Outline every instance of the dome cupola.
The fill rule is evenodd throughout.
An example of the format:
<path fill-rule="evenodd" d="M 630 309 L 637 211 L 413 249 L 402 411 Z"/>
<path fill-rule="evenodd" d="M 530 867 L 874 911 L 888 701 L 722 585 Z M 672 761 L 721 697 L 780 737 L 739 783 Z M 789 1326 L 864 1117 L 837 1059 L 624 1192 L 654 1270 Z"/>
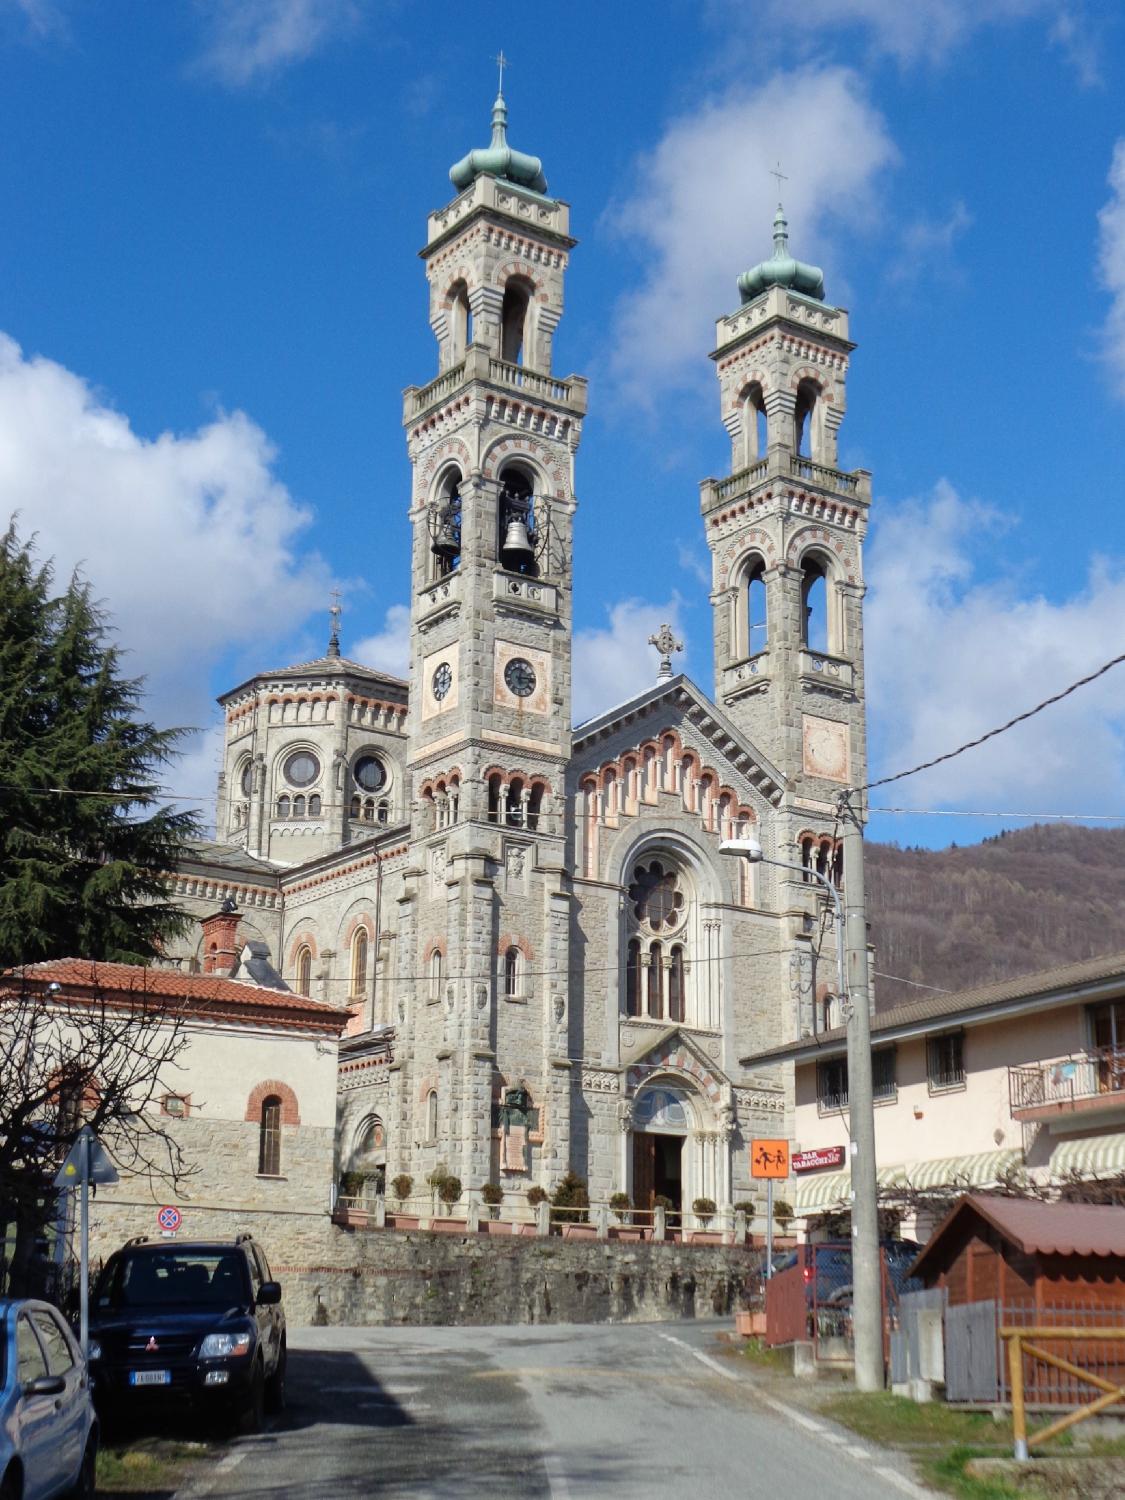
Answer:
<path fill-rule="evenodd" d="M 501 179 L 540 194 L 547 194 L 547 182 L 540 159 L 516 150 L 507 144 L 507 107 L 501 88 L 492 107 L 492 139 L 489 147 L 472 150 L 451 168 L 449 175 L 454 186 L 460 191 L 466 189 L 482 174 Z"/>
<path fill-rule="evenodd" d="M 743 304 L 752 301 L 770 286 L 783 286 L 818 300 L 824 300 L 825 293 L 823 273 L 820 268 L 800 262 L 790 255 L 788 240 L 788 224 L 780 202 L 773 223 L 774 248 L 772 256 L 739 276 L 737 283 Z"/>

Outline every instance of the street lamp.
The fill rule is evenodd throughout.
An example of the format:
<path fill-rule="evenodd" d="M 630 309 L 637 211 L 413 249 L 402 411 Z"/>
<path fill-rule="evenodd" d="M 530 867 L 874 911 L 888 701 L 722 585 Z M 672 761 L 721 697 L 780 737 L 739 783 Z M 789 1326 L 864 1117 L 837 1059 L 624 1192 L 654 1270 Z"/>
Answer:
<path fill-rule="evenodd" d="M 752 863 L 767 863 L 815 877 L 829 892 L 834 909 L 837 959 L 837 991 L 846 1025 L 849 1096 L 853 1262 L 853 1319 L 856 1383 L 859 1390 L 881 1390 L 884 1384 L 881 1267 L 878 1226 L 871 1050 L 866 983 L 866 930 L 861 896 L 857 904 L 849 900 L 849 925 L 854 926 L 852 962 L 856 964 L 858 1004 L 853 1004 L 846 978 L 846 932 L 839 892 L 829 878 L 815 869 L 765 856 L 760 843 L 754 838 L 721 840 L 720 851 L 742 856 Z M 853 884 L 858 897 L 863 888 L 862 839 L 858 822 L 850 812 L 845 821 L 845 880 Z M 772 1242 L 772 1213 L 768 1229 L 768 1244 Z"/>

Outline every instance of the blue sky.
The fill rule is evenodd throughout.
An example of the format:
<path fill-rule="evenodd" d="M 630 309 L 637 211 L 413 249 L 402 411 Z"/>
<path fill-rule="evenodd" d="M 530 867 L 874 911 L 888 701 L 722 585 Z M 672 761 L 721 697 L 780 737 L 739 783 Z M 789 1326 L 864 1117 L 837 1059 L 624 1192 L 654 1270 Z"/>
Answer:
<path fill-rule="evenodd" d="M 687 670 L 710 685 L 710 624 L 697 480 L 730 469 L 709 353 L 714 317 L 736 306 L 735 276 L 767 253 L 778 159 L 795 252 L 824 266 L 829 299 L 849 306 L 856 340 L 840 463 L 875 471 L 867 616 L 873 774 L 902 769 L 984 731 L 1123 650 L 1125 530 L 1121 522 L 1125 379 L 1125 15 L 1117 7 L 1008 0 L 804 0 L 799 28 L 785 0 L 663 0 L 506 9 L 487 24 L 462 6 L 352 0 L 0 0 L 5 87 L 0 97 L 0 487 L 62 569 L 84 561 L 163 722 L 214 725 L 213 694 L 252 670 L 320 652 L 332 582 L 345 589 L 345 650 L 401 671 L 407 589 L 407 469 L 399 391 L 437 371 L 420 261 L 426 212 L 452 196 L 448 165 L 487 137 L 498 47 L 507 52 L 511 142 L 542 157 L 552 191 L 571 202 L 574 252 L 555 368 L 589 375 L 592 400 L 578 463 L 576 712 L 593 712 L 646 685 L 646 635 L 670 618 L 687 641 Z M 1023 729 L 875 799 L 879 806 L 1114 814 L 1125 812 L 1125 667 Z M 876 815 L 871 832 L 906 842 L 966 842 L 1004 826 L 994 820 Z M 177 791 L 211 792 L 214 737 L 201 737 L 175 775 Z"/>

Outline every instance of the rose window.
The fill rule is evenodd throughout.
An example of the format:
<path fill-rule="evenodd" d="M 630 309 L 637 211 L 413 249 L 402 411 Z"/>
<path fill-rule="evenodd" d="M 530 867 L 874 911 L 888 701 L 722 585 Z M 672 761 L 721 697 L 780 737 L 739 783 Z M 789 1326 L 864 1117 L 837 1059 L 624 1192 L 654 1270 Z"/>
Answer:
<path fill-rule="evenodd" d="M 678 926 L 684 915 L 685 899 L 676 873 L 667 869 L 656 860 L 646 866 L 641 864 L 634 869 L 633 882 L 629 888 L 629 896 L 637 920 L 654 932 L 666 931 Z"/>

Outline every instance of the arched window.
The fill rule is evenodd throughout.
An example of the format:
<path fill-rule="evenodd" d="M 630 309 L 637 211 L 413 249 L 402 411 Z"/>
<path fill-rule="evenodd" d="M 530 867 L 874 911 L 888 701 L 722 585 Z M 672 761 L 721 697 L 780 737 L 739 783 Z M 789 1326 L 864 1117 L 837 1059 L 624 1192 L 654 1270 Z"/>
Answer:
<path fill-rule="evenodd" d="M 523 796 L 525 784 L 521 778 L 513 778 L 508 787 L 506 815 L 505 821 L 509 827 L 519 827 L 523 826 L 525 809 Z"/>
<path fill-rule="evenodd" d="M 276 815 L 279 819 L 285 819 L 290 816 L 291 800 L 288 795 L 283 794 L 277 798 Z"/>
<path fill-rule="evenodd" d="M 763 393 L 760 383 L 752 382 L 743 391 L 740 399 L 742 451 L 740 456 L 742 465 L 747 466 L 766 456 L 768 448 L 768 426 Z"/>
<path fill-rule="evenodd" d="M 532 786 L 528 803 L 527 824 L 529 831 L 536 831 L 538 827 L 544 793 L 544 788 L 541 783 L 537 783 Z"/>
<path fill-rule="evenodd" d="M 281 1172 L 281 1115 L 282 1101 L 278 1095 L 269 1095 L 262 1101 L 259 1128 L 259 1155 L 258 1174 L 265 1176 L 279 1176 Z"/>
<path fill-rule="evenodd" d="M 429 513 L 430 545 L 433 578 L 441 578 L 455 570 L 460 565 L 462 538 L 462 503 L 460 491 L 461 476 L 458 470 L 452 469 L 445 476 Z M 372 785 L 368 790 L 378 790 Z"/>
<path fill-rule="evenodd" d="M 813 557 L 805 560 L 802 571 L 801 604 L 802 643 L 811 651 L 827 653 L 829 649 L 828 601 L 827 575 L 823 564 Z"/>
<path fill-rule="evenodd" d="M 449 365 L 459 363 L 465 356 L 466 351 L 473 338 L 472 315 L 467 285 L 463 279 L 455 283 L 450 292 L 451 304 L 449 312 Z"/>
<path fill-rule="evenodd" d="M 489 822 L 498 822 L 500 818 L 500 810 L 502 794 L 502 776 L 498 773 L 493 773 L 487 778 L 488 798 L 488 809 L 487 814 Z"/>
<path fill-rule="evenodd" d="M 378 1115 L 373 1115 L 363 1122 L 358 1133 L 353 1157 L 356 1162 L 371 1162 L 385 1153 L 385 1128 L 382 1120 Z"/>
<path fill-rule="evenodd" d="M 640 980 L 641 960 L 641 946 L 637 937 L 629 940 L 626 970 L 626 1015 L 637 1016 L 641 1014 Z"/>
<path fill-rule="evenodd" d="M 821 393 L 817 385 L 812 379 L 802 379 L 798 386 L 794 412 L 794 449 L 798 455 L 816 460 L 820 457 L 818 400 Z"/>
<path fill-rule="evenodd" d="M 744 605 L 746 656 L 753 656 L 765 650 L 768 644 L 767 592 L 764 576 L 764 564 L 760 560 L 752 565 L 746 576 Z"/>
<path fill-rule="evenodd" d="M 292 809 L 294 818 L 304 818 L 306 811 L 306 798 L 302 795 L 296 795 L 293 799 Z"/>
<path fill-rule="evenodd" d="M 354 996 L 361 996 L 365 993 L 368 961 L 368 936 L 365 927 L 359 927 L 354 934 L 351 947 L 350 993 Z"/>
<path fill-rule="evenodd" d="M 311 992 L 312 958 L 311 948 L 307 945 L 302 945 L 297 952 L 295 964 L 295 976 L 297 992 L 306 997 L 310 996 Z"/>
<path fill-rule="evenodd" d="M 684 951 L 682 945 L 676 944 L 671 947 L 668 977 L 668 1018 L 673 1021 L 682 1022 L 685 1018 L 684 995 Z"/>
<path fill-rule="evenodd" d="M 321 811 L 321 797 L 317 794 L 312 794 L 308 800 L 308 813 L 310 817 L 316 817 L 320 815 Z"/>
<path fill-rule="evenodd" d="M 359 819 L 361 815 L 361 798 L 357 795 L 352 796 L 350 806 L 350 817 L 354 819 Z"/>
<path fill-rule="evenodd" d="M 518 364 L 525 361 L 525 346 L 530 346 L 531 299 L 532 289 L 529 283 L 519 278 L 511 278 L 505 287 L 501 315 L 501 358 L 510 363 Z"/>
<path fill-rule="evenodd" d="M 504 991 L 506 998 L 511 999 L 516 998 L 520 995 L 522 987 L 522 956 L 518 946 L 512 945 L 507 948 L 504 955 Z"/>
<path fill-rule="evenodd" d="M 500 490 L 497 511 L 497 556 L 502 567 L 507 571 L 526 576 L 538 576 L 535 554 L 537 535 L 533 476 L 521 467 L 509 465 L 505 469 L 499 480 Z"/>
<path fill-rule="evenodd" d="M 430 958 L 430 1001 L 440 1000 L 443 969 L 443 956 L 441 950 L 435 948 Z"/>
<path fill-rule="evenodd" d="M 428 1141 L 436 1141 L 438 1132 L 438 1096 L 436 1090 L 430 1090 L 427 1096 L 426 1107 L 426 1137 Z"/>
<path fill-rule="evenodd" d="M 659 1019 L 663 1017 L 663 977 L 662 947 L 659 942 L 652 942 L 649 948 L 649 964 L 647 994 L 647 1011 L 650 1018 Z"/>

